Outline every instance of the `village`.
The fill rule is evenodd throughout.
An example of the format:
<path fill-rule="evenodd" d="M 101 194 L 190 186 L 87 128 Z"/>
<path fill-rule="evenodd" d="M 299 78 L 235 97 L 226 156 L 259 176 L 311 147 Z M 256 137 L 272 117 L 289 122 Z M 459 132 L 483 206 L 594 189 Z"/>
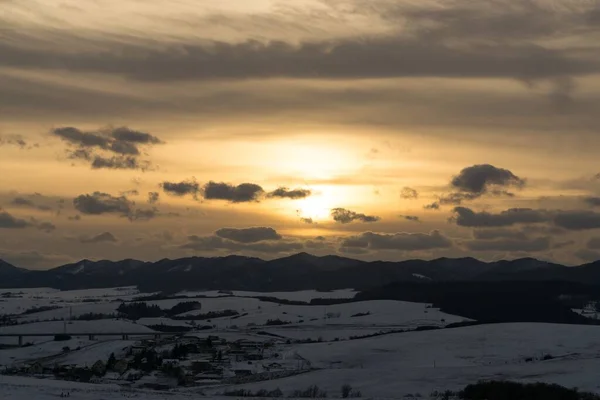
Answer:
<path fill-rule="evenodd" d="M 91 363 L 60 363 L 61 356 L 72 352 L 70 348 L 64 346 L 62 354 L 6 368 L 1 373 L 7 375 L 16 375 L 93 383 L 115 383 L 127 387 L 166 390 L 178 387 L 189 387 L 222 384 L 232 385 L 276 379 L 311 371 L 311 364 L 294 352 L 288 352 L 284 342 L 275 338 L 249 337 L 244 339 L 242 334 L 203 334 L 189 333 L 184 335 L 168 336 L 158 339 L 142 339 L 111 354 L 105 359 L 99 359 Z M 108 341 L 89 346 L 101 346 L 115 341 Z"/>

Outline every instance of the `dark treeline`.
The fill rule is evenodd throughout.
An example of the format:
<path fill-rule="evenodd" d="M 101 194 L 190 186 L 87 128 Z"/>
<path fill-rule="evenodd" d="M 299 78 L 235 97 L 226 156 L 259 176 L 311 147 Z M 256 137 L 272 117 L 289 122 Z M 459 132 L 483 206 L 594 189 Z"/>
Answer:
<path fill-rule="evenodd" d="M 149 305 L 145 302 L 123 303 L 116 310 L 122 315 L 131 320 L 137 320 L 143 318 L 172 317 L 187 312 L 201 309 L 201 303 L 194 301 L 187 302 L 180 302 L 171 308 L 166 310 L 162 309 L 157 305 Z"/>
<path fill-rule="evenodd" d="M 572 311 L 571 308 L 583 308 L 588 302 L 600 299 L 600 287 L 575 283 L 555 281 L 545 282 L 521 281 L 515 282 L 501 281 L 487 282 L 442 282 L 420 283 L 396 283 L 362 292 L 354 296 L 357 301 L 381 299 L 389 299 L 433 304 L 444 312 L 477 320 L 481 322 L 542 322 L 588 324 L 596 324 L 596 320 L 591 320 Z"/>

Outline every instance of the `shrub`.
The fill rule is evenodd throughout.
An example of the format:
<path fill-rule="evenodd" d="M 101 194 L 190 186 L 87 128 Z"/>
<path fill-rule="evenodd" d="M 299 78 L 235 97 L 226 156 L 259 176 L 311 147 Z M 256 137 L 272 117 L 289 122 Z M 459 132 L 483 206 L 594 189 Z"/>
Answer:
<path fill-rule="evenodd" d="M 292 395 L 291 397 L 298 398 L 326 398 L 327 396 L 327 392 L 322 390 L 317 386 L 316 385 L 312 385 L 307 388 L 308 389 L 302 390 L 295 390 Z"/>
<path fill-rule="evenodd" d="M 503 381 L 489 381 L 468 385 L 459 395 L 461 399 L 470 400 L 569 400 L 600 400 L 600 396 L 591 393 L 579 392 L 575 389 L 570 389 L 554 384 L 539 383 L 527 384 Z"/>
<path fill-rule="evenodd" d="M 348 384 L 344 384 L 341 389 L 341 392 L 342 398 L 347 398 L 349 397 L 351 392 L 352 392 L 352 386 Z"/>

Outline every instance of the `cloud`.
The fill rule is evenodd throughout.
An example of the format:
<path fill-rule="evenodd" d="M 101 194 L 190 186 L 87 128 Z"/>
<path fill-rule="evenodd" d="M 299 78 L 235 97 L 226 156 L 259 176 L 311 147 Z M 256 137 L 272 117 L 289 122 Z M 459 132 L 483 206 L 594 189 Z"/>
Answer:
<path fill-rule="evenodd" d="M 439 231 L 435 230 L 429 233 L 407 233 L 381 234 L 370 232 L 365 232 L 360 235 L 344 239 L 341 244 L 341 248 L 362 248 L 372 250 L 387 250 L 416 251 L 438 249 L 446 249 L 453 246 L 453 242 Z"/>
<path fill-rule="evenodd" d="M 17 207 L 27 208 L 31 208 L 43 211 L 51 211 L 52 207 L 46 204 L 39 204 L 32 199 L 48 200 L 46 197 L 38 193 L 25 197 L 23 196 L 17 196 L 11 200 L 10 204 Z"/>
<path fill-rule="evenodd" d="M 400 197 L 404 199 L 417 199 L 419 195 L 417 190 L 414 189 L 409 187 L 406 187 L 402 188 L 400 193 Z"/>
<path fill-rule="evenodd" d="M 585 197 L 583 200 L 586 204 L 592 207 L 600 207 L 600 197 L 594 197 L 590 196 L 592 197 Z"/>
<path fill-rule="evenodd" d="M 18 218 L 13 216 L 7 212 L 0 209 L 0 229 L 19 229 L 26 228 L 31 226 L 33 224 L 23 219 Z"/>
<path fill-rule="evenodd" d="M 95 192 L 92 194 L 78 195 L 73 201 L 74 207 L 83 214 L 92 215 L 98 215 L 110 213 L 119 214 L 125 216 L 130 215 L 133 209 L 134 203 L 123 196 L 116 197 L 106 193 L 99 192 Z"/>
<path fill-rule="evenodd" d="M 27 143 L 23 137 L 19 135 L 0 135 L 0 146 L 9 145 L 20 147 L 21 149 L 25 149 L 29 147 Z"/>
<path fill-rule="evenodd" d="M 41 222 L 36 224 L 36 227 L 40 230 L 45 231 L 43 232 L 49 233 L 57 229 L 57 228 L 53 223 L 49 222 Z"/>
<path fill-rule="evenodd" d="M 128 216 L 126 217 L 128 217 L 130 221 L 146 221 L 155 218 L 160 214 L 158 209 L 154 208 L 150 208 L 152 209 L 136 209 L 130 212 Z"/>
<path fill-rule="evenodd" d="M 457 176 L 452 178 L 450 185 L 455 192 L 450 193 L 440 197 L 439 204 L 460 204 L 464 201 L 474 200 L 486 194 L 495 195 L 513 196 L 513 194 L 507 191 L 506 188 L 514 187 L 519 189 L 525 186 L 525 180 L 517 176 L 507 169 L 499 168 L 489 164 L 479 164 L 464 168 Z"/>
<path fill-rule="evenodd" d="M 399 217 L 408 221 L 415 222 L 421 222 L 419 217 L 418 216 L 404 215 L 400 215 Z"/>
<path fill-rule="evenodd" d="M 212 252 L 221 250 L 234 251 L 249 251 L 263 253 L 287 253 L 301 251 L 304 247 L 303 243 L 295 241 L 283 240 L 267 240 L 256 242 L 246 243 L 233 241 L 216 235 L 206 236 L 199 236 L 193 235 L 188 237 L 188 242 L 179 247 L 185 249 L 203 252 Z"/>
<path fill-rule="evenodd" d="M 585 261 L 594 262 L 600 260 L 600 252 L 595 250 L 585 249 L 580 249 L 574 253 L 575 256 Z"/>
<path fill-rule="evenodd" d="M 241 229 L 233 228 L 221 228 L 215 232 L 216 235 L 222 238 L 242 243 L 253 243 L 268 240 L 279 240 L 283 237 L 272 228 L 268 227 L 252 227 L 250 228 L 245 228 Z"/>
<path fill-rule="evenodd" d="M 155 204 L 159 202 L 160 197 L 160 193 L 158 192 L 149 192 L 148 194 L 148 198 L 147 202 L 150 204 Z"/>
<path fill-rule="evenodd" d="M 306 78 L 336 79 L 404 77 L 509 78 L 532 80 L 598 72 L 598 66 L 587 58 L 592 55 L 582 50 L 574 54 L 565 50 L 529 40 L 520 42 L 504 40 L 501 36 L 488 38 L 483 27 L 477 27 L 471 35 L 441 36 L 449 31 L 444 24 L 413 12 L 410 24 L 402 23 L 404 34 L 382 35 L 323 40 L 309 40 L 296 44 L 280 40 L 264 41 L 251 40 L 233 43 L 219 41 L 163 42 L 151 47 L 145 42 L 133 42 L 113 41 L 99 42 L 75 36 L 59 37 L 63 41 L 87 49 L 87 51 L 69 51 L 49 46 L 41 46 L 31 35 L 13 33 L 13 41 L 0 43 L 0 65 L 19 69 L 58 70 L 87 73 L 111 74 L 142 81 L 208 80 L 229 79 Z M 474 13 L 465 11 L 463 17 L 453 13 L 454 19 L 470 23 L 466 17 Z"/>
<path fill-rule="evenodd" d="M 243 183 L 236 186 L 228 183 L 209 181 L 202 189 L 204 198 L 208 200 L 225 200 L 233 203 L 250 202 L 254 202 L 259 200 L 259 196 L 265 193 L 261 186 L 251 183 Z"/>
<path fill-rule="evenodd" d="M 469 227 L 505 227 L 520 224 L 542 223 L 549 220 L 549 216 L 547 210 L 538 210 L 526 208 L 514 208 L 503 211 L 498 214 L 494 214 L 484 211 L 480 212 L 476 212 L 469 208 L 463 207 L 454 207 L 454 215 L 450 220 L 460 226 Z"/>
<path fill-rule="evenodd" d="M 438 202 L 435 202 L 428 204 L 424 206 L 424 209 L 431 210 L 440 210 L 440 203 Z"/>
<path fill-rule="evenodd" d="M 592 250 L 600 250 L 600 237 L 594 237 L 589 239 L 586 245 L 586 248 Z"/>
<path fill-rule="evenodd" d="M 315 223 L 313 219 L 309 217 L 304 217 L 300 218 L 301 221 L 307 224 L 313 224 Z"/>
<path fill-rule="evenodd" d="M 600 229 L 600 213 L 586 210 L 573 210 L 571 211 L 557 211 L 553 219 L 553 223 L 557 226 L 564 229 L 577 231 L 580 230 Z"/>
<path fill-rule="evenodd" d="M 311 195 L 311 190 L 298 188 L 291 190 L 285 187 L 281 187 L 267 194 L 267 196 L 272 198 L 274 197 L 281 198 L 296 199 L 300 199 L 305 198 Z"/>
<path fill-rule="evenodd" d="M 68 219 L 68 220 L 75 221 L 80 221 L 82 219 L 80 215 L 76 214 L 78 215 L 73 216 L 69 216 Z"/>
<path fill-rule="evenodd" d="M 130 156 L 113 156 L 108 158 L 100 156 L 95 156 L 92 161 L 91 165 L 92 169 L 139 169 L 144 171 L 150 169 L 151 165 L 149 161 L 141 161 L 134 157 Z"/>
<path fill-rule="evenodd" d="M 71 146 L 68 152 L 68 157 L 72 159 L 80 159 L 90 162 L 90 166 L 94 169 L 135 169 L 146 170 L 151 168 L 151 163 L 146 160 L 140 160 L 141 152 L 141 147 L 163 143 L 160 139 L 148 133 L 132 130 L 126 127 L 108 128 L 92 131 L 84 131 L 75 127 L 61 127 L 50 130 L 51 135 L 56 136 Z M 109 155 L 98 154 L 98 150 Z"/>
<path fill-rule="evenodd" d="M 529 238 L 525 232 L 517 230 L 502 228 L 490 228 L 488 229 L 477 229 L 473 231 L 473 235 L 474 239 L 481 240 L 507 239 L 523 240 L 527 240 Z"/>
<path fill-rule="evenodd" d="M 35 207 L 35 204 L 30 200 L 23 197 L 15 197 L 11 202 L 12 205 L 23 206 L 31 207 Z"/>
<path fill-rule="evenodd" d="M 547 236 L 542 238 L 525 239 L 521 238 L 505 238 L 490 240 L 471 240 L 463 242 L 463 244 L 469 251 L 501 251 L 514 252 L 518 251 L 531 252 L 539 252 L 549 250 L 551 247 L 551 241 Z"/>
<path fill-rule="evenodd" d="M 0 258 L 5 260 L 13 265 L 23 268 L 42 269 L 44 268 L 55 267 L 62 264 L 73 261 L 71 257 L 66 255 L 52 254 L 47 254 L 36 251 L 19 251 L 0 249 Z"/>
<path fill-rule="evenodd" d="M 357 221 L 368 223 L 380 221 L 380 217 L 367 215 L 342 208 L 335 208 L 331 210 L 331 215 L 334 221 L 344 224 L 346 224 Z"/>
<path fill-rule="evenodd" d="M 148 133 L 143 132 L 130 129 L 126 127 L 120 127 L 115 129 L 111 133 L 112 137 L 116 140 L 116 143 L 144 144 L 159 144 L 164 143 L 158 138 Z"/>
<path fill-rule="evenodd" d="M 180 196 L 184 196 L 190 194 L 196 197 L 200 190 L 200 186 L 194 179 L 178 182 L 168 182 L 166 181 L 160 184 L 164 192 L 171 195 Z"/>
<path fill-rule="evenodd" d="M 114 243 L 118 241 L 118 240 L 112 233 L 108 232 L 104 232 L 91 237 L 83 236 L 78 239 L 81 243 L 90 244 L 96 243 L 109 242 Z"/>

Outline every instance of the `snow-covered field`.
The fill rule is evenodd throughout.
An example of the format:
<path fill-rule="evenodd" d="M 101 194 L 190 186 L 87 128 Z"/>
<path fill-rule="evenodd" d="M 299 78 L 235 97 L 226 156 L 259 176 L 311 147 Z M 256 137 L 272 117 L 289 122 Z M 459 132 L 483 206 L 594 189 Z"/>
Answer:
<path fill-rule="evenodd" d="M 203 387 L 204 397 L 190 388 L 158 393 L 127 389 L 111 384 L 94 385 L 44 379 L 0 376 L 0 399 L 54 399 L 67 389 L 75 399 L 89 400 L 130 398 L 163 399 L 214 398 L 225 390 L 248 389 L 253 391 L 281 389 L 287 394 L 314 384 L 338 398 L 341 385 L 348 383 L 368 398 L 401 398 L 409 394 L 421 393 L 425 399 L 432 390 L 456 390 L 481 379 L 506 379 L 528 382 L 543 381 L 600 393 L 600 382 L 595 373 L 600 367 L 600 326 L 587 326 L 523 323 L 517 324 L 496 324 L 446 329 L 413 331 L 420 326 L 441 327 L 454 322 L 466 321 L 463 317 L 446 314 L 426 304 L 395 301 L 364 301 L 324 306 L 284 305 L 251 297 L 265 296 L 283 299 L 309 301 L 314 298 L 352 298 L 355 292 L 348 290 L 332 292 L 262 293 L 247 292 L 221 293 L 215 291 L 183 293 L 191 297 L 201 295 L 208 298 L 160 300 L 147 302 L 166 310 L 183 301 L 199 301 L 203 308 L 177 316 L 183 317 L 229 310 L 237 311 L 237 316 L 194 321 L 199 326 L 212 325 L 213 329 L 187 333 L 202 339 L 213 334 L 229 343 L 242 339 L 258 342 L 275 341 L 275 359 L 268 361 L 284 365 L 302 360 L 314 370 L 299 375 L 242 385 Z M 19 325 L 0 327 L 0 333 L 60 333 L 66 328 L 63 319 L 88 313 L 115 313 L 122 300 L 131 300 L 140 295 L 134 287 L 84 291 L 61 292 L 51 289 L 17 289 L 0 298 L 0 314 L 19 314 L 28 308 L 52 305 L 61 308 L 18 316 Z M 38 362 L 45 366 L 60 365 L 92 366 L 97 360 L 106 360 L 111 353 L 122 354 L 139 338 L 101 337 L 91 340 L 86 336 L 76 337 L 64 342 L 54 342 L 52 337 L 26 337 L 23 342 L 32 342 L 31 346 L 0 349 L 0 366 L 20 366 Z M 162 317 L 141 319 L 135 322 L 122 319 L 66 322 L 67 333 L 135 332 L 152 334 L 151 325 L 169 325 L 189 328 L 193 321 L 186 319 L 178 320 Z M 0 344 L 15 345 L 18 338 L 2 337 Z M 285 325 L 266 324 L 270 320 L 281 320 Z M 402 330 L 411 332 L 393 333 Z"/>
<path fill-rule="evenodd" d="M 337 393 L 341 384 L 348 383 L 370 397 L 400 398 L 409 393 L 427 395 L 434 390 L 456 390 L 481 379 L 506 379 L 528 382 L 545 381 L 596 392 L 600 392 L 600 384 L 596 372 L 600 366 L 600 327 L 546 324 L 523 323 L 519 324 L 498 324 L 419 332 L 401 333 L 351 341 L 294 345 L 287 349 L 287 355 L 296 354 L 308 360 L 317 371 L 275 381 L 262 382 L 239 386 L 250 390 L 269 389 L 301 389 L 313 384 L 332 393 Z M 551 359 L 543 360 L 545 355 L 550 355 Z"/>

